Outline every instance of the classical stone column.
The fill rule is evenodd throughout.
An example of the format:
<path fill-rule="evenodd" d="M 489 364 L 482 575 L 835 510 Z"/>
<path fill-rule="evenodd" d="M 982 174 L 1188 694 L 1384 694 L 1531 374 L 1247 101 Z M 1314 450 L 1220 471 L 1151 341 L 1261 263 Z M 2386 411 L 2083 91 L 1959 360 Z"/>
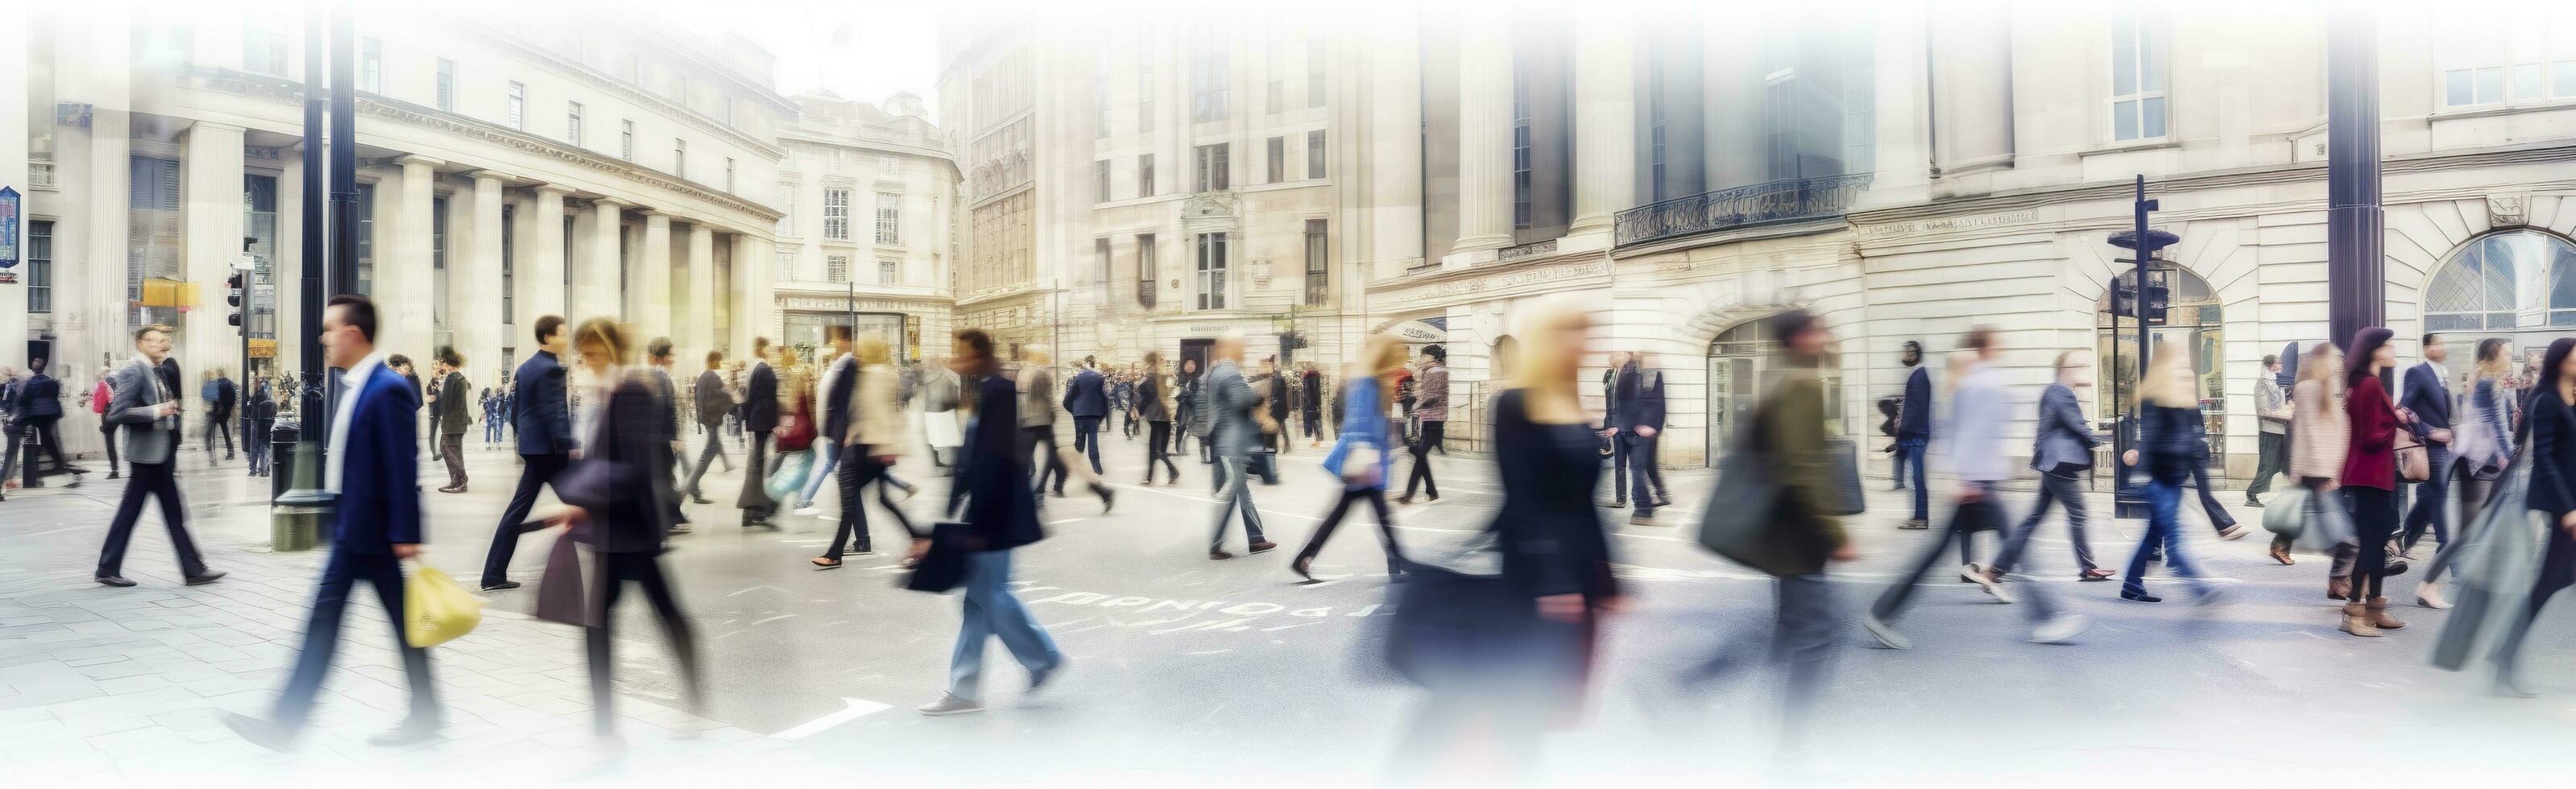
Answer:
<path fill-rule="evenodd" d="M 713 228 L 702 222 L 693 224 L 689 235 L 686 264 L 687 300 L 688 309 L 679 326 L 679 335 L 673 338 L 675 345 L 691 354 L 702 357 L 715 341 L 714 331 L 716 294 Z"/>
<path fill-rule="evenodd" d="M 0 338 L 20 338 L 29 336 L 28 288 L 23 286 L 26 277 L 23 249 L 18 257 L 20 265 L 12 271 L 23 280 L 21 286 L 0 289 Z M 0 77 L 0 129 L 28 129 L 28 80 L 25 66 L 16 66 L 11 74 Z M 18 174 L 28 173 L 30 156 L 27 134 L 0 134 L 0 175 L 0 181 L 15 182 L 22 193 L 30 188 Z M 28 26 L 35 18 L 21 7 L 9 17 L 12 24 L 0 26 L 0 52 L 27 52 Z M 25 370 L 28 362 L 26 342 L 0 342 L 0 364 Z M 24 244 L 26 224 L 22 217 L 20 243 Z M 47 118 L 49 131 L 53 121 Z"/>
<path fill-rule="evenodd" d="M 565 252 L 564 199 L 569 190 L 552 184 L 540 184 L 536 191 L 534 217 L 535 249 L 520 251 L 521 259 L 533 262 L 519 273 L 520 308 L 530 315 L 568 315 L 564 285 L 567 262 Z"/>
<path fill-rule="evenodd" d="M 185 279 L 196 286 L 198 300 L 182 318 L 182 344 L 177 350 L 179 361 L 191 378 L 183 382 L 193 418 L 204 416 L 193 396 L 202 372 L 220 367 L 232 372 L 237 384 L 243 368 L 239 330 L 226 319 L 236 309 L 227 304 L 227 282 L 236 261 L 242 256 L 244 228 L 243 127 L 199 121 L 188 131 L 182 160 L 184 253 Z"/>
<path fill-rule="evenodd" d="M 390 202 L 397 216 L 392 223 L 379 222 L 380 228 L 390 223 L 392 233 L 377 232 L 371 295 L 379 311 L 379 328 L 376 344 L 388 353 L 412 356 L 419 373 L 424 376 L 435 348 L 433 332 L 431 236 L 434 226 L 434 184 L 439 160 L 418 156 L 404 156 L 396 161 L 402 166 L 398 200 Z M 386 208 L 380 199 L 386 190 L 379 186 L 380 217 Z"/>
<path fill-rule="evenodd" d="M 286 375 L 300 369 L 299 349 L 307 332 L 302 322 L 301 296 L 302 206 L 304 199 L 301 156 L 298 150 L 291 147 L 282 150 L 282 172 L 278 179 L 277 230 L 270 291 L 275 321 L 275 334 L 278 344 L 272 367 L 273 374 Z"/>
<path fill-rule="evenodd" d="M 1473 13 L 1461 20 L 1459 37 L 1459 233 L 1452 250 L 1460 252 L 1497 249 L 1513 242 L 1512 187 L 1513 94 L 1515 74 L 1510 15 L 1503 13 Z"/>
<path fill-rule="evenodd" d="M 625 318 L 635 326 L 640 338 L 669 335 L 673 312 L 670 297 L 671 261 L 670 214 L 659 211 L 650 211 L 645 214 L 646 220 L 642 250 L 637 266 L 638 275 L 632 278 L 630 284 L 630 302 L 636 308 Z"/>
<path fill-rule="evenodd" d="M 451 249 L 461 246 L 463 254 L 449 255 L 451 325 L 456 326 L 457 346 L 468 358 L 468 370 L 482 371 L 514 369 L 518 360 L 502 358 L 502 347 L 512 347 L 534 351 L 533 337 L 522 341 L 506 336 L 502 316 L 501 269 L 504 241 L 503 215 L 504 211 L 503 179 L 486 171 L 474 174 L 470 208 L 470 242 L 460 246 L 451 241 Z"/>
<path fill-rule="evenodd" d="M 620 284 L 624 281 L 622 251 L 622 217 L 625 204 L 613 199 L 601 198 L 593 201 L 593 215 L 587 249 L 583 250 L 583 263 L 575 283 L 578 314 L 587 315 L 625 314 L 625 298 Z"/>
<path fill-rule="evenodd" d="M 1638 21 L 1627 13 L 1608 11 L 1576 14 L 1575 23 L 1575 207 L 1570 234 L 1610 231 L 1615 213 L 1636 204 L 1636 83 L 1631 29 Z"/>
<path fill-rule="evenodd" d="M 745 234 L 734 234 L 730 294 L 732 299 L 731 316 L 732 337 L 726 350 L 728 358 L 739 358 L 750 351 L 753 338 L 766 336 L 776 340 L 775 311 L 771 289 L 774 279 L 773 241 Z"/>

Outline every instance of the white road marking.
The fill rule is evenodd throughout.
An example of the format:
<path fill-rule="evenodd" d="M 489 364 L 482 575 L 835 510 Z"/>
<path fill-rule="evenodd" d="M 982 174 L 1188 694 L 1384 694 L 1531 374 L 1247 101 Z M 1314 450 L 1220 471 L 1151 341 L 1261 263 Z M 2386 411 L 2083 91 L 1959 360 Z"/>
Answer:
<path fill-rule="evenodd" d="M 787 740 L 799 740 L 861 717 L 890 709 L 891 705 L 870 701 L 844 697 L 845 708 L 790 729 L 771 735 L 776 738 Z"/>
<path fill-rule="evenodd" d="M 790 613 L 774 616 L 750 622 L 747 626 L 755 626 L 775 621 L 796 617 L 799 615 Z"/>

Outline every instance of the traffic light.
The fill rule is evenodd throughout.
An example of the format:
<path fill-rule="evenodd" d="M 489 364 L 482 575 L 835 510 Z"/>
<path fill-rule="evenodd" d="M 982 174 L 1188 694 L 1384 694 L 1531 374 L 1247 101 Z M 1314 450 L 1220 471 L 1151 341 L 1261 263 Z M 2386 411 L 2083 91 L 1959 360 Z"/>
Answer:
<path fill-rule="evenodd" d="M 227 304 L 231 308 L 228 317 L 228 324 L 240 331 L 245 326 L 244 315 L 247 303 L 247 272 L 236 270 L 228 278 Z"/>

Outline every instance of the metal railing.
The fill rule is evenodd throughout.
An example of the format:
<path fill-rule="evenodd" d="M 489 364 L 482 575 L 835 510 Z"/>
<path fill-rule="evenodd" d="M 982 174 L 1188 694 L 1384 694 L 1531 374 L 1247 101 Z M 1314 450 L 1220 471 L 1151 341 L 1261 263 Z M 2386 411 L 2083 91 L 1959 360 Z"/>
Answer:
<path fill-rule="evenodd" d="M 1711 232 L 1797 220 L 1835 216 L 1844 212 L 1872 177 L 1866 173 L 1795 179 L 1784 179 L 1667 200 L 1619 212 L 1615 217 L 1614 244 L 1621 246 Z"/>

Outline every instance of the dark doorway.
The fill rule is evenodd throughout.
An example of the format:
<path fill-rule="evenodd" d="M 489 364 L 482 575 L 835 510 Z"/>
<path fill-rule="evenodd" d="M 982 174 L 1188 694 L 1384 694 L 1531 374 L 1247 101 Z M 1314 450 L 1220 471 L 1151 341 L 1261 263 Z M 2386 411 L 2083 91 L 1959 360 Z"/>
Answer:
<path fill-rule="evenodd" d="M 1198 372 L 1202 374 L 1206 371 L 1209 362 L 1210 350 L 1214 342 L 1213 338 L 1199 338 L 1197 339 L 1185 339 L 1180 342 L 1180 357 L 1184 369 L 1194 365 Z"/>

